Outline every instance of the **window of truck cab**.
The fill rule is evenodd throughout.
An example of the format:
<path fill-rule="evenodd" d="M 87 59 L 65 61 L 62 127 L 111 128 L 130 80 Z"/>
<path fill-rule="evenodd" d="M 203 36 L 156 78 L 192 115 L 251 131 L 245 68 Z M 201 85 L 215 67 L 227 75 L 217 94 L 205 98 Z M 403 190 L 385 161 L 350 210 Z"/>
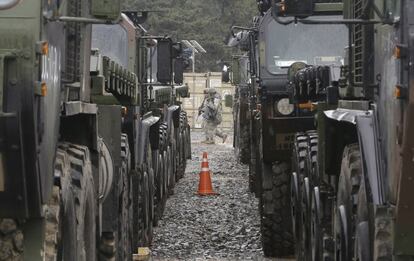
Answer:
<path fill-rule="evenodd" d="M 344 64 L 344 50 L 348 43 L 348 28 L 344 25 L 310 24 L 292 23 L 288 25 L 283 25 L 278 23 L 272 19 L 270 19 L 264 23 L 265 59 L 266 68 L 269 73 L 277 75 L 282 74 L 287 74 L 288 67 L 293 63 L 299 61 L 304 62 L 309 65 L 334 65 L 339 66 Z M 343 17 L 333 16 L 323 16 L 315 18 L 313 16 L 312 19 L 338 19 Z"/>

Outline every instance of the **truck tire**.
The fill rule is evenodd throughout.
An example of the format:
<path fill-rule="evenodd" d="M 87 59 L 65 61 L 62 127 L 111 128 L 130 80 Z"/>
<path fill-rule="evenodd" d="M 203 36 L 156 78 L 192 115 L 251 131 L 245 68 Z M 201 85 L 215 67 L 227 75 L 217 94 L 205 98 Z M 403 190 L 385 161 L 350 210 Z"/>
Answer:
<path fill-rule="evenodd" d="M 154 212 L 153 225 L 157 227 L 160 216 L 161 208 L 163 198 L 165 193 L 163 185 L 164 181 L 164 177 L 163 166 L 164 165 L 163 158 L 163 154 L 165 141 L 163 125 L 163 122 L 159 127 L 158 132 L 158 136 L 159 144 L 157 149 L 152 152 L 152 158 L 153 162 L 152 163 L 154 174 L 154 183 L 155 187 L 154 202 Z"/>
<path fill-rule="evenodd" d="M 61 205 L 60 190 L 59 186 L 54 186 L 53 188 L 51 197 L 48 203 L 45 207 L 45 227 L 44 234 L 45 234 L 42 251 L 44 261 L 62 260 L 58 258 L 58 239 L 61 235 L 60 230 L 61 228 L 60 223 L 62 216 L 60 206 Z M 20 229 L 16 220 L 4 218 L 6 219 L 0 219 L 0 261 L 6 261 L 23 260 L 24 246 L 24 236 L 22 230 Z M 70 250 L 67 244 L 72 247 L 72 251 L 76 251 L 75 242 L 75 237 L 73 237 L 72 243 L 65 241 L 66 245 L 65 249 Z M 72 258 L 72 254 L 77 252 L 68 252 L 66 256 L 68 258 Z M 75 230 L 75 225 L 71 227 Z"/>
<path fill-rule="evenodd" d="M 381 207 L 376 208 L 374 217 L 374 210 L 370 203 L 373 200 L 367 197 L 371 197 L 367 190 L 364 179 L 362 177 L 357 198 L 357 208 L 355 220 L 356 220 L 355 231 L 354 251 L 355 255 L 353 260 L 363 261 L 364 260 L 385 261 L 389 261 L 393 260 L 393 240 L 392 217 L 386 207 L 381 208 Z M 375 230 L 370 234 L 370 229 Z"/>
<path fill-rule="evenodd" d="M 69 156 L 71 171 L 72 186 L 75 198 L 75 209 L 77 225 L 77 242 L 78 254 L 75 260 L 84 261 L 92 261 L 96 260 L 96 210 L 96 205 L 97 201 L 95 197 L 95 188 L 92 173 L 88 147 L 66 143 L 63 145 Z"/>
<path fill-rule="evenodd" d="M 137 247 L 148 247 L 152 239 L 153 222 L 154 214 L 154 179 L 152 165 L 152 153 L 150 144 L 147 144 L 145 150 L 146 155 L 144 156 L 145 160 L 144 163 L 135 170 L 131 171 L 132 186 L 133 194 L 132 200 L 133 216 L 132 222 L 133 226 L 132 229 L 133 233 L 132 238 L 133 252 L 136 252 Z"/>
<path fill-rule="evenodd" d="M 307 214 L 302 212 L 306 209 L 306 205 L 303 198 L 304 183 L 304 179 L 308 174 L 307 160 L 308 142 L 308 136 L 304 133 L 299 133 L 295 135 L 295 142 L 293 148 L 293 156 L 292 167 L 293 173 L 291 178 L 291 182 L 290 186 L 291 190 L 291 212 L 292 218 L 293 232 L 295 239 L 295 251 L 297 259 L 300 260 L 304 259 L 306 246 L 305 237 L 306 224 L 304 224 L 304 215 Z"/>
<path fill-rule="evenodd" d="M 148 212 L 148 217 L 146 233 L 146 247 L 150 246 L 151 243 L 153 238 L 153 222 L 155 210 L 154 209 L 154 196 L 155 192 L 154 173 L 152 163 L 152 153 L 150 145 L 148 145 L 147 150 L 147 178 L 148 186 L 147 184 L 148 192 L 148 203 L 147 201 L 148 206 L 149 214 Z"/>
<path fill-rule="evenodd" d="M 339 178 L 337 195 L 336 206 L 333 219 L 334 223 L 335 249 L 336 260 L 351 260 L 352 256 L 354 255 L 353 242 L 355 227 L 355 218 L 357 203 L 356 201 L 359 189 L 362 170 L 361 167 L 360 152 L 358 144 L 349 144 L 344 149 L 342 160 L 340 177 Z"/>
<path fill-rule="evenodd" d="M 372 256 L 370 234 L 369 230 L 371 226 L 372 220 L 370 218 L 370 214 L 369 205 L 367 199 L 367 191 L 366 191 L 364 179 L 361 179 L 359 190 L 357 197 L 357 201 L 358 203 L 355 220 L 355 230 L 354 251 L 355 255 L 353 260 L 359 260 L 357 261 L 368 260 L 372 260 Z"/>
<path fill-rule="evenodd" d="M 148 187 L 147 189 L 148 184 L 147 171 L 143 169 L 139 169 L 138 171 L 133 174 L 133 182 L 134 192 L 134 203 L 133 210 L 134 208 L 133 226 L 134 234 L 133 239 L 133 243 L 135 247 L 142 247 L 146 245 L 146 239 L 147 225 L 148 205 L 144 203 L 147 202 L 148 194 L 147 195 Z"/>
<path fill-rule="evenodd" d="M 59 212 L 60 216 L 59 221 L 60 221 L 59 228 L 60 243 L 58 247 L 58 251 L 57 260 L 71 260 L 78 256 L 77 251 L 77 227 L 75 205 L 75 198 L 73 192 L 71 176 L 71 168 L 68 154 L 63 145 L 59 145 L 56 153 L 55 166 L 55 171 L 54 175 L 60 187 L 60 207 Z"/>
<path fill-rule="evenodd" d="M 240 135 L 239 140 L 239 159 L 241 163 L 245 164 L 249 164 L 250 158 L 250 141 L 249 126 L 243 125 L 241 127 L 239 135 Z"/>
<path fill-rule="evenodd" d="M 54 186 L 51 197 L 45 209 L 45 239 L 42 252 L 45 260 L 69 260 L 73 259 L 77 255 L 76 238 L 76 225 L 75 206 L 74 199 L 71 187 L 71 182 L 69 162 L 67 152 L 59 148 L 56 153 L 55 168 L 55 177 L 59 186 Z M 12 219 L 2 218 L 0 221 L 0 260 L 22 260 L 24 248 L 24 236 L 22 230 L 18 221 Z M 56 241 L 60 237 L 60 242 Z"/>
<path fill-rule="evenodd" d="M 121 139 L 121 164 L 120 171 L 119 198 L 119 205 L 118 230 L 117 237 L 118 235 L 117 246 L 117 252 L 118 260 L 123 260 L 127 261 L 132 259 L 132 208 L 131 185 L 130 170 L 131 162 L 128 138 L 126 134 L 122 134 Z"/>
<path fill-rule="evenodd" d="M 186 126 L 187 130 L 186 131 L 186 141 L 187 155 L 186 159 L 192 160 L 190 159 L 192 159 L 192 155 L 191 140 L 191 133 L 190 126 L 187 122 Z"/>
<path fill-rule="evenodd" d="M 261 198 L 262 205 L 258 207 L 262 208 L 261 219 L 262 245 L 265 256 L 272 257 L 286 257 L 294 254 L 294 238 L 292 232 L 292 223 L 290 205 L 290 194 L 289 190 L 290 182 L 290 176 L 288 164 L 284 163 L 276 163 L 273 167 L 269 164 L 264 164 L 264 175 L 271 175 L 271 188 L 263 190 Z"/>
<path fill-rule="evenodd" d="M 155 195 L 156 199 L 154 201 L 155 206 L 155 210 L 153 224 L 154 226 L 158 226 L 159 219 L 161 218 L 162 212 L 161 207 L 165 192 L 164 187 L 164 168 L 165 164 L 163 155 L 161 153 L 163 152 L 158 152 L 160 153 L 157 153 L 158 158 L 157 163 L 158 166 L 156 172 L 157 173 L 156 178 L 156 191 Z"/>
<path fill-rule="evenodd" d="M 165 200 L 166 201 L 168 196 L 173 194 L 174 193 L 174 189 L 176 182 L 176 178 L 177 172 L 176 174 L 176 169 L 178 165 L 177 158 L 174 157 L 174 151 L 173 147 L 177 147 L 175 146 L 175 142 L 174 140 L 173 145 L 174 146 L 169 146 L 167 150 L 167 157 L 168 175 L 166 176 L 167 180 L 166 185 L 167 192 Z M 175 154 L 179 154 L 177 152 L 177 150 Z M 173 167 L 176 166 L 175 168 Z"/>
<path fill-rule="evenodd" d="M 301 191 L 302 195 L 302 244 L 301 249 L 303 250 L 302 259 L 305 260 L 312 260 L 313 246 L 314 242 L 312 238 L 312 202 L 314 195 L 314 185 L 319 184 L 318 165 L 317 155 L 318 149 L 318 138 L 317 134 L 315 130 L 310 130 L 305 133 L 307 143 L 306 148 L 306 173 L 305 173 L 301 183 L 302 187 Z"/>
<path fill-rule="evenodd" d="M 259 197 L 258 190 L 256 182 L 257 178 L 256 173 L 256 169 L 255 167 L 256 163 L 256 159 L 254 147 L 254 142 L 251 142 L 251 146 L 249 162 L 249 178 L 248 176 L 249 184 L 249 190 L 251 193 L 255 193 L 255 197 Z"/>
<path fill-rule="evenodd" d="M 52 192 L 51 198 L 46 206 L 45 216 L 46 220 L 45 230 L 46 233 L 43 250 L 44 256 L 44 260 L 50 261 L 57 260 L 58 254 L 58 239 L 60 236 L 60 218 L 61 220 L 60 211 L 60 206 L 61 202 L 60 195 L 60 189 L 58 186 L 54 186 Z"/>
<path fill-rule="evenodd" d="M 136 201 L 136 207 L 134 207 L 134 222 L 136 219 L 137 233 L 137 246 L 142 247 L 148 247 L 152 241 L 153 225 L 154 207 L 153 209 L 154 197 L 154 183 L 152 165 L 152 155 L 151 148 L 149 144 L 147 144 L 146 151 L 145 163 L 139 169 L 134 178 L 134 186 L 138 187 L 137 194 L 134 198 Z"/>
<path fill-rule="evenodd" d="M 2 218 L 0 221 L 0 260 L 3 261 L 10 260 L 14 261 L 23 260 L 23 233 L 18 224 L 16 220 L 8 218 Z"/>

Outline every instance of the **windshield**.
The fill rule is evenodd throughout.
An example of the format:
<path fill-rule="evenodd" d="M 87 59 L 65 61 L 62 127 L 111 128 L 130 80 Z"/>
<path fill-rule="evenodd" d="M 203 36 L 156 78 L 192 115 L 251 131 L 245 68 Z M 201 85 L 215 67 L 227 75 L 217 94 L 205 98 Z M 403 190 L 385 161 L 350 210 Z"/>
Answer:
<path fill-rule="evenodd" d="M 120 64 L 125 68 L 128 68 L 128 38 L 126 30 L 120 25 L 92 25 L 92 48 L 97 48 L 102 55 L 110 57 L 111 59 Z"/>
<path fill-rule="evenodd" d="M 311 25 L 297 24 L 283 25 L 279 24 L 272 19 L 266 26 L 265 40 L 266 42 L 266 66 L 268 71 L 273 74 L 286 74 L 289 67 L 293 63 L 297 61 L 303 62 L 309 65 L 324 65 L 338 67 L 343 64 L 344 49 L 347 45 L 348 33 L 346 25 Z"/>

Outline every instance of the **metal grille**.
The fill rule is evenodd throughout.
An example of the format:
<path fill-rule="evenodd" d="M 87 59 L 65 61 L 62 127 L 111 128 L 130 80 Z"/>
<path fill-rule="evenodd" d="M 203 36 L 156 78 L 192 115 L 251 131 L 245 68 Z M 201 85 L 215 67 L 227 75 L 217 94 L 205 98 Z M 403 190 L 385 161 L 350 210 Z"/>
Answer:
<path fill-rule="evenodd" d="M 67 39 L 66 44 L 66 64 L 65 68 L 64 79 L 69 82 L 80 82 L 80 63 L 81 47 L 80 49 L 81 41 L 81 25 L 78 23 L 68 23 L 66 26 L 66 35 Z M 68 3 L 68 16 L 77 17 L 81 17 L 81 8 L 82 8 L 80 0 L 69 0 Z"/>
<path fill-rule="evenodd" d="M 363 84 L 363 77 L 364 55 L 364 31 L 362 25 L 359 24 L 354 26 L 353 36 L 354 50 L 354 83 L 359 84 Z M 364 11 L 364 0 L 354 0 L 354 8 L 353 12 L 354 14 L 354 18 L 362 18 Z"/>

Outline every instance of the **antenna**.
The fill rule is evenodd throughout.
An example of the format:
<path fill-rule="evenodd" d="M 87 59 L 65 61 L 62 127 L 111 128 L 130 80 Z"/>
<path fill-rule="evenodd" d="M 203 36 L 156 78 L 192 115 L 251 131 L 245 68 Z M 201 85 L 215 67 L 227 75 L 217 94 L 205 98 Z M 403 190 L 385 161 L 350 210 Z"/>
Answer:
<path fill-rule="evenodd" d="M 195 71 L 195 54 L 200 53 L 200 54 L 204 54 L 208 52 L 195 40 L 181 40 L 182 43 L 188 48 L 192 50 L 192 68 L 193 74 Z"/>
<path fill-rule="evenodd" d="M 191 43 L 199 52 L 203 53 L 207 53 L 207 51 L 195 40 L 191 40 Z"/>
<path fill-rule="evenodd" d="M 199 52 L 196 47 L 191 44 L 190 41 L 186 40 L 182 40 L 181 42 L 188 48 L 192 49 L 195 53 L 199 53 Z"/>

